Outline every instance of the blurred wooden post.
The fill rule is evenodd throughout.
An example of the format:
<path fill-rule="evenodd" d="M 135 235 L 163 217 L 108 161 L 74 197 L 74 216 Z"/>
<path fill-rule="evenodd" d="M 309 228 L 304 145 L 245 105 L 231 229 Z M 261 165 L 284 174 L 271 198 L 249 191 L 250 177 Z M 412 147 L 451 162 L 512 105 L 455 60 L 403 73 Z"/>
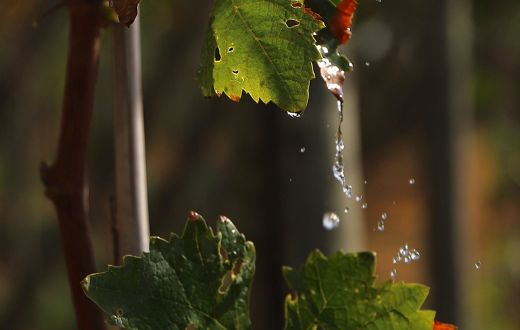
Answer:
<path fill-rule="evenodd" d="M 475 237 L 475 229 L 472 225 L 470 191 L 473 187 L 471 183 L 471 174 L 475 172 L 470 169 L 476 164 L 471 162 L 473 123 L 473 112 L 474 104 L 472 91 L 473 47 L 473 29 L 471 0 L 447 0 L 446 28 L 448 67 L 448 107 L 453 148 L 452 162 L 454 199 L 453 212 L 455 221 L 453 225 L 455 241 L 453 254 L 455 258 L 455 277 L 458 284 L 457 291 L 457 309 L 460 315 L 456 315 L 458 325 L 462 328 L 469 329 L 477 329 L 476 319 L 470 307 L 470 296 L 473 275 L 475 271 L 473 267 L 474 260 L 473 256 Z"/>
<path fill-rule="evenodd" d="M 472 102 L 471 95 L 471 30 L 470 5 L 468 0 L 432 1 L 432 22 L 427 37 L 432 61 L 436 64 L 426 74 L 425 79 L 430 79 L 428 97 L 424 102 L 428 112 L 427 133 L 430 141 L 428 150 L 430 171 L 430 240 L 431 252 L 432 294 L 433 307 L 437 310 L 437 318 L 444 321 L 455 323 L 464 328 L 473 328 L 464 323 L 468 317 L 464 302 L 464 290 L 467 280 L 464 266 L 468 265 L 467 251 L 472 237 L 467 230 L 472 227 L 467 223 L 467 203 L 465 190 L 468 186 L 468 170 L 464 155 L 468 148 L 468 139 L 470 135 Z"/>
<path fill-rule="evenodd" d="M 140 22 L 138 15 L 133 24 L 128 28 L 122 25 L 116 25 L 113 30 L 114 50 L 114 87 L 115 109 L 114 113 L 116 184 L 116 191 L 115 220 L 117 229 L 119 256 L 126 254 L 139 254 L 148 249 L 149 230 L 145 154 L 141 75 Z"/>

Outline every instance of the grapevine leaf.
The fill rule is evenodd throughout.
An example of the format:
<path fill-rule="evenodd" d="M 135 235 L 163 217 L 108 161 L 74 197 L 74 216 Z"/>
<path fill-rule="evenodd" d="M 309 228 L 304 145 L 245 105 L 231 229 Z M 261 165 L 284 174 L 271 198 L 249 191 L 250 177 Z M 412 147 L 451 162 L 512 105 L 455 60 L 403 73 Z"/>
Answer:
<path fill-rule="evenodd" d="M 108 271 L 87 276 L 82 283 L 86 295 L 108 314 L 111 323 L 124 329 L 151 330 L 176 329 L 250 329 L 249 308 L 249 294 L 255 267 L 255 249 L 227 218 L 222 217 L 218 223 L 216 235 L 198 214 L 192 213 L 186 225 L 182 237 L 172 234 L 169 241 L 153 236 L 150 241 L 150 251 L 141 257 L 125 256 L 122 266 L 109 266 Z"/>
<path fill-rule="evenodd" d="M 111 7 L 115 10 L 119 18 L 119 22 L 129 27 L 134 21 L 137 15 L 138 11 L 138 5 L 141 0 L 110 0 L 109 2 Z"/>
<path fill-rule="evenodd" d="M 302 0 L 216 0 L 211 16 L 205 43 L 202 51 L 200 68 L 198 78 L 204 95 L 208 96 L 226 94 L 230 99 L 237 101 L 241 98 L 243 90 L 250 95 L 254 101 L 267 103 L 271 101 L 288 112 L 300 112 L 307 106 L 309 82 L 314 78 L 312 62 L 320 58 L 320 54 L 316 47 L 312 34 L 323 28 L 322 22 L 305 13 Z"/>
<path fill-rule="evenodd" d="M 375 255 L 371 252 L 352 254 L 338 252 L 329 257 L 324 256 L 321 252 L 316 250 L 310 254 L 306 262 L 298 271 L 288 267 L 284 267 L 284 275 L 289 286 L 294 292 L 293 296 L 287 295 L 285 309 L 286 318 L 285 329 L 357 329 L 432 330 L 435 312 L 419 310 L 429 291 L 427 287 L 417 284 L 392 283 L 388 282 L 379 287 L 374 286 Z"/>

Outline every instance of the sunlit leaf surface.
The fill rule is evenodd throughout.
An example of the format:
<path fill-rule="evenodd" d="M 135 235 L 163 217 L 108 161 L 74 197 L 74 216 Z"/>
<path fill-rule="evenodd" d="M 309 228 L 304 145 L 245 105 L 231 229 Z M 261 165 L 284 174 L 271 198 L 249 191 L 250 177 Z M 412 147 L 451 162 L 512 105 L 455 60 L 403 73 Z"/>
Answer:
<path fill-rule="evenodd" d="M 250 95 L 254 101 L 267 103 L 271 101 L 286 111 L 297 112 L 304 110 L 307 104 L 309 83 L 314 77 L 312 62 L 320 58 L 320 54 L 316 48 L 313 33 L 323 28 L 322 22 L 305 13 L 302 0 L 216 0 L 211 17 L 205 45 L 203 49 L 199 79 L 204 96 L 225 94 L 233 100 L 238 101 L 244 91 Z"/>
<path fill-rule="evenodd" d="M 423 285 L 386 282 L 381 286 L 374 286 L 375 255 L 370 252 L 351 254 L 338 252 L 329 257 L 324 256 L 320 251 L 314 251 L 308 258 L 305 264 L 298 270 L 286 267 L 283 272 L 287 282 L 295 294 L 286 297 L 286 320 L 285 329 L 361 329 L 428 330 L 432 330 L 435 312 L 419 310 L 427 296 L 429 289 Z"/>

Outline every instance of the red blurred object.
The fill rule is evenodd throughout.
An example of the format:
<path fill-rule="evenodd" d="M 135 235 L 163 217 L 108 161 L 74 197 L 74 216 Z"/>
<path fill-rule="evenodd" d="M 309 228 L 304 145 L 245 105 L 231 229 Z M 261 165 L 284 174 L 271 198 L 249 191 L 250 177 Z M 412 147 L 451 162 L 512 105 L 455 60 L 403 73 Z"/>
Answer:
<path fill-rule="evenodd" d="M 434 322 L 433 330 L 455 330 L 459 328 L 455 326 L 453 326 L 455 325 L 443 323 L 436 320 Z"/>
<path fill-rule="evenodd" d="M 328 27 L 329 29 L 334 35 L 341 44 L 345 44 L 349 41 L 351 37 L 351 33 L 350 29 L 355 11 L 357 7 L 357 0 L 343 0 L 336 6 L 337 13 L 332 19 Z"/>

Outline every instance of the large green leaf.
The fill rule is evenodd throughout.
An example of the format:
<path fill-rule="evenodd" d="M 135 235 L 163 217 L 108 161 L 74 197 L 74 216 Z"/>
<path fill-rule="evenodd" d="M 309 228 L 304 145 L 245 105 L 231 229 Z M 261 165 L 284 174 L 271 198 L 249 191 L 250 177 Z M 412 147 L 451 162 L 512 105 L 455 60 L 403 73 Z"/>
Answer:
<path fill-rule="evenodd" d="M 285 308 L 286 318 L 285 329 L 357 329 L 432 330 L 435 312 L 419 310 L 428 294 L 428 287 L 417 284 L 392 283 L 388 282 L 379 287 L 374 286 L 375 255 L 370 252 L 351 254 L 337 252 L 328 258 L 318 251 L 313 251 L 299 271 L 288 267 L 284 267 L 284 275 L 288 284 L 294 292 L 294 296 L 287 295 Z"/>
<path fill-rule="evenodd" d="M 265 103 L 272 101 L 281 108 L 291 112 L 300 112 L 307 106 L 309 82 L 314 78 L 312 62 L 320 58 L 312 34 L 324 27 L 322 23 L 304 12 L 303 0 L 216 0 L 211 16 L 205 44 L 203 48 L 199 78 L 203 94 L 207 96 L 224 94 L 236 101 L 240 99 L 244 90 L 257 102 L 261 100 Z"/>
<path fill-rule="evenodd" d="M 193 213 L 187 223 L 183 235 L 179 237 L 173 234 L 169 241 L 153 236 L 150 242 L 150 252 L 140 257 L 126 256 L 122 266 L 110 266 L 107 272 L 90 275 L 82 283 L 86 294 L 108 314 L 110 322 L 125 329 L 150 330 L 181 329 L 250 329 L 249 308 L 249 294 L 255 267 L 255 250 L 252 242 L 247 242 L 243 236 L 228 219 L 222 217 L 218 223 L 216 235 L 201 217 Z"/>

